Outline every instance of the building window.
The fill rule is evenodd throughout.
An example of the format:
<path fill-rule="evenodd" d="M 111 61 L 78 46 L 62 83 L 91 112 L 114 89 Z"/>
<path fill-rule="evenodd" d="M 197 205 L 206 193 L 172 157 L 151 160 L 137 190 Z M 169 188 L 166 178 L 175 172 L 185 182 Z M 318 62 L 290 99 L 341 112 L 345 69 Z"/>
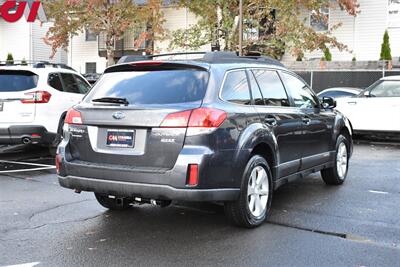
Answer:
<path fill-rule="evenodd" d="M 95 62 L 87 62 L 86 65 L 86 74 L 93 73 L 97 73 L 96 64 Z"/>
<path fill-rule="evenodd" d="M 85 29 L 85 40 L 88 41 L 97 41 L 97 34 L 89 30 L 90 29 Z"/>
<path fill-rule="evenodd" d="M 329 28 L 329 7 L 324 7 L 319 10 L 319 16 L 317 11 L 312 11 L 311 15 L 310 16 L 310 26 L 316 31 L 327 31 Z"/>

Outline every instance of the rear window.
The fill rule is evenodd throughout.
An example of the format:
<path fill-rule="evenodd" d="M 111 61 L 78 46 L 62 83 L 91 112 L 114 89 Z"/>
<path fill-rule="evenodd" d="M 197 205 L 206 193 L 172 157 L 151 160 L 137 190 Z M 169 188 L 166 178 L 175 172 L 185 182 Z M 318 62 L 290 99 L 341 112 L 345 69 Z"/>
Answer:
<path fill-rule="evenodd" d="M 31 72 L 27 71 L 18 71 L 0 70 L 0 92 L 15 92 L 22 91 L 34 88 L 37 86 L 38 80 L 38 76 Z"/>
<path fill-rule="evenodd" d="M 92 91 L 88 96 L 87 100 L 90 101 L 98 98 L 107 97 L 126 98 L 131 105 L 156 104 L 168 104 L 194 102 L 202 100 L 204 98 L 208 77 L 208 72 L 200 70 L 188 69 L 181 69 L 179 70 L 136 71 L 126 72 L 113 72 L 104 74 L 96 84 Z"/>

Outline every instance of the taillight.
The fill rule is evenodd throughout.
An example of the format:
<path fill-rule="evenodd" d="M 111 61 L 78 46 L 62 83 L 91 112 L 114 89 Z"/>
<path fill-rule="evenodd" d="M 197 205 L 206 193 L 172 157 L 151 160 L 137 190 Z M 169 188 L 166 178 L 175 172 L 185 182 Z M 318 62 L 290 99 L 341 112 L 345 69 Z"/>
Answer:
<path fill-rule="evenodd" d="M 58 175 L 59 173 L 61 161 L 62 159 L 60 154 L 56 154 L 55 160 L 56 172 Z"/>
<path fill-rule="evenodd" d="M 51 95 L 49 92 L 45 91 L 33 91 L 35 92 L 31 92 L 24 94 L 32 97 L 25 99 L 21 100 L 21 102 L 25 104 L 42 103 L 47 103 L 50 101 Z"/>
<path fill-rule="evenodd" d="M 194 186 L 198 185 L 198 180 L 199 176 L 198 169 L 198 164 L 190 164 L 189 166 L 189 170 L 188 172 L 189 176 L 187 181 L 187 185 L 190 186 Z"/>
<path fill-rule="evenodd" d="M 227 116 L 226 112 L 218 109 L 208 108 L 199 108 L 180 112 L 168 114 L 161 124 L 161 127 L 166 128 L 183 128 L 187 127 L 192 128 L 218 128 L 225 120 Z"/>
<path fill-rule="evenodd" d="M 225 121 L 226 117 L 226 112 L 225 112 L 221 110 L 210 108 L 199 108 L 193 110 L 189 121 L 188 127 L 194 127 L 213 128 L 217 128 Z"/>
<path fill-rule="evenodd" d="M 67 113 L 64 122 L 67 124 L 81 124 L 83 123 L 82 116 L 80 112 L 72 108 L 70 108 Z"/>
<path fill-rule="evenodd" d="M 161 124 L 161 127 L 166 128 L 186 128 L 188 125 L 188 123 L 192 110 L 189 110 L 181 112 L 173 113 L 172 113 L 166 116 Z"/>

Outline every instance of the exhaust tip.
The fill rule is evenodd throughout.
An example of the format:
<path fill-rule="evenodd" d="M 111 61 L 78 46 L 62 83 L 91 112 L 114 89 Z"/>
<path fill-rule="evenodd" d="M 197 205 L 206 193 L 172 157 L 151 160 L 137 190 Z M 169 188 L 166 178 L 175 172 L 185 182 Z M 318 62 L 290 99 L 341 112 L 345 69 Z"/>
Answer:
<path fill-rule="evenodd" d="M 32 141 L 31 138 L 27 137 L 23 137 L 22 139 L 22 143 L 25 144 L 31 144 Z"/>

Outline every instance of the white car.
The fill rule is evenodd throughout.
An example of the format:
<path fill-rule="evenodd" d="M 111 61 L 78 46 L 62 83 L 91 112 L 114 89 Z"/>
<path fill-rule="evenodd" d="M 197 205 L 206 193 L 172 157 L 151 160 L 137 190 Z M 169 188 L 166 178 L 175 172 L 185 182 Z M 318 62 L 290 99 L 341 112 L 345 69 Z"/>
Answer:
<path fill-rule="evenodd" d="M 353 97 L 337 99 L 337 109 L 345 115 L 350 121 L 355 132 L 355 133 L 372 132 L 395 133 L 400 135 L 400 76 L 391 76 L 380 79 L 357 96 Z"/>
<path fill-rule="evenodd" d="M 83 97 L 91 88 L 90 84 L 79 74 L 68 67 L 61 65 L 40 63 L 30 66 L 19 66 L 15 65 L 7 66 L 0 66 L 0 144 L 31 144 L 54 145 L 62 129 L 64 117 L 68 109 L 81 101 Z"/>

